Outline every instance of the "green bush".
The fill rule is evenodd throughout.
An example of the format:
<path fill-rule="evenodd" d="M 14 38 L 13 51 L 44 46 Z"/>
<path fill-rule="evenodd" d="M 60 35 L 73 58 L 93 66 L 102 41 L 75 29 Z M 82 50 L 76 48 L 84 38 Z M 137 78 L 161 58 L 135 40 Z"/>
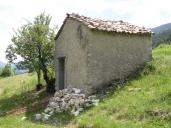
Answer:
<path fill-rule="evenodd" d="M 12 69 L 11 64 L 6 64 L 4 68 L 2 68 L 0 76 L 5 77 L 6 77 L 10 76 L 15 75 L 15 70 Z"/>
<path fill-rule="evenodd" d="M 156 70 L 156 68 L 153 64 L 149 62 L 149 63 L 146 64 L 142 72 L 142 75 L 147 75 L 151 73 Z"/>

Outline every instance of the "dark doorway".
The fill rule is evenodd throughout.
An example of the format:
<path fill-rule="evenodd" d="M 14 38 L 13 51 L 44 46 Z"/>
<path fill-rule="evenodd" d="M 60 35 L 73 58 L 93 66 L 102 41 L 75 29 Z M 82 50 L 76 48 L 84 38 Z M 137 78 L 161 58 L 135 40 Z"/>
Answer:
<path fill-rule="evenodd" d="M 59 82 L 59 86 L 58 84 L 59 88 L 59 90 L 64 89 L 65 85 L 65 57 L 62 57 L 58 59 L 59 61 L 58 73 L 59 71 L 58 75 L 60 76 L 58 76 L 59 80 L 58 78 Z"/>

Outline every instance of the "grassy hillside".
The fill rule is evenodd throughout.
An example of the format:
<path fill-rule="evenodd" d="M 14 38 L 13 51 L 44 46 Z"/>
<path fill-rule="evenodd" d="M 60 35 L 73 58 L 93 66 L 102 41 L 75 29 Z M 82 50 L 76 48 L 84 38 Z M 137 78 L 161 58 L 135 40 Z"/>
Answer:
<path fill-rule="evenodd" d="M 34 128 L 50 128 L 58 126 L 72 128 L 78 127 L 81 128 L 171 128 L 171 45 L 163 45 L 153 50 L 153 59 L 144 69 L 138 77 L 125 83 L 122 88 L 118 87 L 117 89 L 111 88 L 103 96 L 101 103 L 96 107 L 91 108 L 77 117 L 73 117 L 66 114 L 56 115 L 53 120 L 45 123 L 43 122 L 38 122 L 34 121 L 33 115 L 38 112 L 41 112 L 45 105 L 40 104 L 40 107 L 30 112 L 25 112 L 22 114 L 7 114 L 0 117 L 0 128 Z M 36 80 L 34 75 L 21 75 L 17 76 L 8 78 L 0 79 L 0 112 L 9 111 L 15 108 L 18 108 L 26 106 L 29 108 L 35 103 L 40 102 L 45 96 L 43 92 L 38 94 L 34 91 L 29 91 L 33 89 Z M 21 80 L 25 80 L 24 84 L 22 84 Z M 21 118 L 26 117 L 26 120 Z M 100 94 L 99 97 L 102 97 Z"/>
<path fill-rule="evenodd" d="M 46 98 L 47 97 L 44 90 L 40 91 L 41 92 L 36 92 L 35 88 L 36 82 L 37 84 L 36 75 L 34 74 L 21 74 L 23 75 L 18 75 L 10 77 L 4 78 L 0 78 L 0 128 L 18 128 L 18 127 L 22 128 L 26 128 L 39 127 L 39 126 L 38 124 L 33 123 L 30 121 L 26 121 L 22 120 L 23 117 L 27 117 L 27 120 L 29 120 L 33 118 L 34 112 L 38 111 L 45 107 L 45 105 L 40 101 Z M 44 128 L 47 126 L 42 125 L 44 126 L 39 125 Z M 32 111 L 33 109 L 33 113 Z"/>

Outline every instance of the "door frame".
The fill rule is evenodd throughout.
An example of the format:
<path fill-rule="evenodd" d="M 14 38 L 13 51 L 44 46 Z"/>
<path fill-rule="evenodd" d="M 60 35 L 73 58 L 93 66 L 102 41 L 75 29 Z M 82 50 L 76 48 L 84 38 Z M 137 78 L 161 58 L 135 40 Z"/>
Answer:
<path fill-rule="evenodd" d="M 65 56 L 62 56 L 57 58 L 58 60 L 58 66 L 57 71 L 58 77 L 57 75 L 58 79 L 58 89 L 60 90 L 66 88 L 66 57 Z M 61 78 L 62 77 L 63 80 L 62 84 L 63 84 L 62 88 L 60 85 L 61 85 L 61 80 L 60 82 Z M 60 70 L 64 70 L 62 72 Z M 62 75 L 61 77 L 61 73 L 62 73 Z M 61 68 L 62 65 L 62 69 Z"/>

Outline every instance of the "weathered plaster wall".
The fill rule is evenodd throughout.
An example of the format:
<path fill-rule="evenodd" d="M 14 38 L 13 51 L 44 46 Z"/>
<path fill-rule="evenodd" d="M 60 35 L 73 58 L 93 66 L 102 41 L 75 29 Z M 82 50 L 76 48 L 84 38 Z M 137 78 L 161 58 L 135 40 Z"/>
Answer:
<path fill-rule="evenodd" d="M 87 82 L 87 58 L 86 53 L 87 55 L 87 49 L 86 47 L 88 40 L 87 38 L 89 33 L 90 33 L 88 29 L 83 25 L 79 22 L 73 19 L 69 18 L 65 24 L 64 27 L 56 41 L 56 54 L 55 58 L 56 64 L 56 86 L 58 89 L 58 63 L 58 58 L 61 57 L 66 57 L 65 62 L 65 88 L 69 87 L 73 87 L 80 88 L 84 90 L 88 90 Z"/>
<path fill-rule="evenodd" d="M 128 76 L 132 72 L 134 71 L 146 62 L 151 60 L 151 36 L 147 35 L 140 35 L 120 34 L 116 33 L 114 34 L 105 32 L 95 31 L 90 30 L 85 26 L 81 23 L 71 18 L 69 18 L 65 24 L 59 36 L 56 41 L 56 58 L 55 56 L 56 63 L 56 67 L 58 67 L 58 57 L 66 57 L 65 62 L 65 88 L 70 87 L 74 87 L 79 88 L 85 91 L 85 93 L 92 93 L 95 89 L 107 84 L 113 80 L 118 79 L 122 79 Z M 56 85 L 58 88 L 58 69 L 56 69 Z"/>
<path fill-rule="evenodd" d="M 88 55 L 88 82 L 92 87 L 91 91 L 95 88 L 98 88 L 108 83 L 112 80 L 117 79 L 122 79 L 129 75 L 132 71 L 134 71 L 141 66 L 146 62 L 151 60 L 151 37 L 146 35 L 122 35 L 117 33 L 113 34 L 105 32 L 93 31 L 93 32 L 89 40 Z"/>

